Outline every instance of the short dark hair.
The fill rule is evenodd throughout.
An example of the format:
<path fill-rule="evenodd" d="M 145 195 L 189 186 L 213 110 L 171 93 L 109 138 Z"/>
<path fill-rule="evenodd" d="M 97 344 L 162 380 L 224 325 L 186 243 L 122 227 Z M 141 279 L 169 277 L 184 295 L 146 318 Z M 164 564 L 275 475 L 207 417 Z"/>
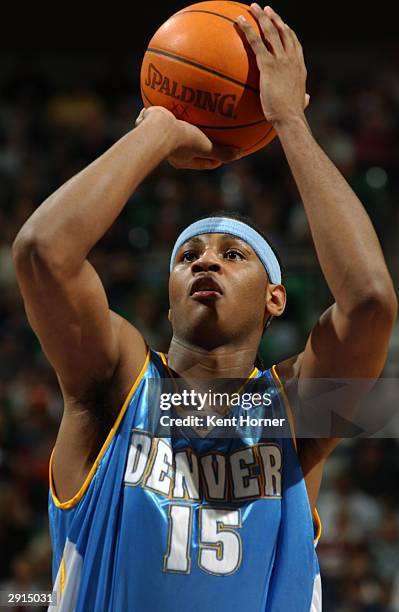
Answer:
<path fill-rule="evenodd" d="M 280 256 L 277 251 L 272 242 L 262 229 L 248 216 L 236 211 L 218 210 L 202 216 L 197 221 L 211 217 L 222 217 L 239 221 L 247 225 L 259 233 L 267 242 L 271 248 L 280 266 L 281 271 L 283 276 L 283 267 Z M 264 370 L 265 368 L 259 348 L 258 349 L 254 365 L 260 370 Z M 273 315 L 270 315 L 265 324 L 262 334 L 262 339 L 266 330 L 270 325 L 273 319 Z"/>

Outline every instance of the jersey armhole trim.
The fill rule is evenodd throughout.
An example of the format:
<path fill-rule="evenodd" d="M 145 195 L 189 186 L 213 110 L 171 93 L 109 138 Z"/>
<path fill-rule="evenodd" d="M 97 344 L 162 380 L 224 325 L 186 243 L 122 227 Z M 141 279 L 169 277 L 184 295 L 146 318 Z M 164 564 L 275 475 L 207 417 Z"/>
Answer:
<path fill-rule="evenodd" d="M 49 477 L 50 489 L 52 500 L 55 506 L 62 510 L 67 510 L 72 508 L 78 504 L 87 490 L 100 462 L 111 442 L 128 407 L 130 401 L 134 393 L 142 379 L 149 363 L 150 357 L 150 349 L 148 348 L 147 354 L 143 365 L 125 400 L 113 425 L 88 474 L 84 482 L 78 492 L 69 500 L 62 502 L 58 499 L 55 489 L 52 473 L 52 468 L 54 449 L 51 454 L 49 465 Z"/>
<path fill-rule="evenodd" d="M 289 422 L 290 429 L 294 446 L 296 451 L 298 450 L 297 448 L 296 435 L 295 431 L 293 415 L 291 406 L 283 385 L 279 376 L 276 369 L 276 365 L 273 365 L 271 370 L 273 377 L 277 384 L 283 398 L 284 403 L 286 410 Z M 322 525 L 320 517 L 316 508 L 315 507 L 312 513 L 312 518 L 315 532 L 314 539 L 314 543 L 316 547 L 320 538 L 322 530 Z"/>
<path fill-rule="evenodd" d="M 313 512 L 313 519 L 315 530 L 314 543 L 315 547 L 316 547 L 321 536 L 322 530 L 322 525 L 321 520 L 316 507 Z"/>
<path fill-rule="evenodd" d="M 168 369 L 169 370 L 166 356 L 163 352 L 159 351 L 158 353 L 161 358 L 161 359 L 163 363 Z"/>

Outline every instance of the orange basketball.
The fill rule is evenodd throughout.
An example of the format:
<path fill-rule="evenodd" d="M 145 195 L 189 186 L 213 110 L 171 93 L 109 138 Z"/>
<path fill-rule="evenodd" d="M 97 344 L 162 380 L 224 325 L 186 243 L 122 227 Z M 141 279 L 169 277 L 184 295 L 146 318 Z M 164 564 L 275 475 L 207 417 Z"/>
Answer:
<path fill-rule="evenodd" d="M 197 126 L 215 143 L 240 147 L 248 154 L 266 146 L 276 136 L 273 127 L 266 119 L 262 110 L 259 93 L 259 75 L 255 55 L 235 22 L 239 15 L 243 14 L 253 27 L 259 32 L 259 27 L 247 5 L 231 1 L 216 0 L 197 3 L 187 7 L 171 16 L 157 31 L 150 42 L 143 59 L 141 71 L 141 93 L 145 107 L 159 105 L 167 108 L 177 117 Z"/>

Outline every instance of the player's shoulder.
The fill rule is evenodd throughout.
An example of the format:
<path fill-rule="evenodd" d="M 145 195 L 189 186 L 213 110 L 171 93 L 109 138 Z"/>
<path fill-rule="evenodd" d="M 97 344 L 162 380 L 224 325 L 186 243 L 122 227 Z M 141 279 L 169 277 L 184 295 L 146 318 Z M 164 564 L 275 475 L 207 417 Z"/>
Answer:
<path fill-rule="evenodd" d="M 110 310 L 111 322 L 112 330 L 119 344 L 120 348 L 130 347 L 133 351 L 147 354 L 148 346 L 142 334 L 138 328 L 125 318 L 114 311 Z"/>

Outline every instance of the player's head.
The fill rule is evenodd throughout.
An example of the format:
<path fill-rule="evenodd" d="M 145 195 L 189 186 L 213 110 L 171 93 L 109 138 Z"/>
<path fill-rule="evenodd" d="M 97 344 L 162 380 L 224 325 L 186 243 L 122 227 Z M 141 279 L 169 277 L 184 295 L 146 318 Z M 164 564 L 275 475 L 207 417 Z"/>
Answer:
<path fill-rule="evenodd" d="M 248 218 L 238 214 L 222 211 L 200 219 L 184 230 L 177 239 L 172 254 L 170 264 L 169 294 L 170 304 L 169 319 L 172 325 L 175 339 L 210 350 L 233 341 L 242 346 L 247 343 L 249 347 L 259 343 L 266 325 L 273 316 L 280 316 L 284 310 L 286 299 L 285 290 L 281 283 L 281 267 L 279 258 L 262 231 Z"/>

